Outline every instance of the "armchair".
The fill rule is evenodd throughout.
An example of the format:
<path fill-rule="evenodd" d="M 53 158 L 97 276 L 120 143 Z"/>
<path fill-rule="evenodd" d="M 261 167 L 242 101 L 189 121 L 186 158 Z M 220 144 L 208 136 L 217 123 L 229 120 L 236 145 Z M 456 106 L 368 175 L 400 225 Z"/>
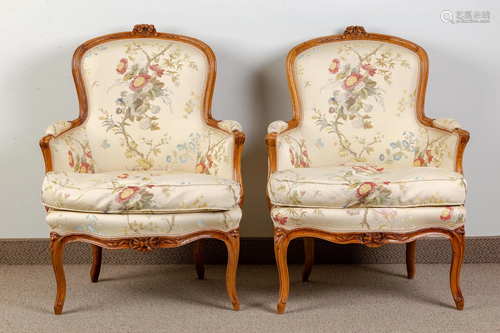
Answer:
<path fill-rule="evenodd" d="M 303 281 L 307 281 L 312 270 L 314 257 L 314 237 L 341 244 L 356 243 L 377 247 L 389 243 L 406 243 L 406 259 L 408 278 L 413 278 L 415 273 L 414 263 L 417 239 L 431 235 L 442 236 L 450 239 L 453 251 L 450 278 L 451 291 L 457 308 L 462 310 L 464 301 L 459 284 L 459 275 L 464 253 L 465 240 L 464 235 L 466 183 L 462 168 L 462 157 L 469 135 L 456 120 L 448 119 L 429 119 L 424 114 L 424 102 L 428 73 L 428 56 L 422 48 L 411 42 L 395 37 L 379 34 L 369 34 L 360 26 L 350 26 L 343 34 L 314 39 L 294 47 L 287 56 L 287 76 L 292 99 L 293 117 L 290 122 L 276 121 L 269 126 L 266 142 L 269 159 L 267 196 L 274 227 L 275 251 L 280 283 L 277 311 L 283 314 L 289 293 L 289 280 L 287 264 L 287 248 L 290 241 L 303 236 L 305 249 L 305 263 L 302 274 Z"/>
<path fill-rule="evenodd" d="M 225 242 L 228 250 L 226 286 L 234 311 L 239 309 L 235 280 L 239 251 L 239 226 L 243 196 L 241 173 L 241 153 L 245 137 L 237 121 L 216 121 L 211 114 L 211 104 L 216 74 L 216 58 L 210 47 L 201 41 L 188 37 L 157 32 L 153 25 L 136 25 L 131 32 L 116 33 L 96 38 L 81 45 L 73 56 L 72 69 L 80 106 L 79 116 L 76 120 L 59 122 L 50 126 L 40 143 L 45 161 L 46 173 L 42 189 L 42 202 L 47 208 L 46 219 L 50 229 L 51 257 L 57 283 L 57 294 L 54 306 L 55 314 L 61 314 L 65 300 L 66 284 L 62 261 L 64 245 L 73 242 L 84 242 L 92 244 L 94 261 L 91 271 L 91 282 L 97 282 L 100 272 L 102 249 L 135 249 L 145 253 L 157 248 L 172 248 L 194 242 L 194 261 L 199 279 L 203 279 L 202 242 L 204 238 L 214 238 Z"/>

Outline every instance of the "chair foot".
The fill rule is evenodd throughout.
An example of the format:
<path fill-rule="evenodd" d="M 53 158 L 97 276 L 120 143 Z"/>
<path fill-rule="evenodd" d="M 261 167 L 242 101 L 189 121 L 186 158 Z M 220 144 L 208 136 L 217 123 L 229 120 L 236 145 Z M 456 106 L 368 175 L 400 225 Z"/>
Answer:
<path fill-rule="evenodd" d="M 286 304 L 289 294 L 289 275 L 287 261 L 287 249 L 290 241 L 286 233 L 282 230 L 275 230 L 274 240 L 275 248 L 275 256 L 276 258 L 279 276 L 279 281 L 280 285 L 279 290 L 279 295 L 277 305 L 277 313 L 280 314 L 284 313 L 285 308 Z"/>
<path fill-rule="evenodd" d="M 194 260 L 196 271 L 197 271 L 198 279 L 202 280 L 204 279 L 205 269 L 203 263 L 203 240 L 197 240 L 196 242 L 195 240 L 194 251 Z"/>
<path fill-rule="evenodd" d="M 64 271 L 62 258 L 63 260 L 64 241 L 60 236 L 56 234 L 52 234 L 50 241 L 50 250 L 52 263 L 56 280 L 57 287 L 57 291 L 56 298 L 54 304 L 54 313 L 59 316 L 62 312 L 65 300 L 66 290 L 66 284 Z"/>
<path fill-rule="evenodd" d="M 450 240 L 452 247 L 453 252 L 452 261 L 450 272 L 450 284 L 451 290 L 456 306 L 458 310 L 463 310 L 464 306 L 464 298 L 461 291 L 459 282 L 460 272 L 463 261 L 465 250 L 465 233 L 464 226 L 452 232 L 453 234 Z"/>
<path fill-rule="evenodd" d="M 416 249 L 416 245 L 417 241 L 416 240 L 409 243 L 406 243 L 406 259 L 407 275 L 408 279 L 413 279 L 415 275 L 415 263 Z"/>
<path fill-rule="evenodd" d="M 307 282 L 308 280 L 313 267 L 314 259 L 314 238 L 305 237 L 304 239 L 305 259 L 305 263 L 302 272 L 302 278 L 303 282 Z"/>
<path fill-rule="evenodd" d="M 101 268 L 102 256 L 102 248 L 96 245 L 92 245 L 93 255 L 93 263 L 90 274 L 92 284 L 98 282 L 99 277 Z"/>
<path fill-rule="evenodd" d="M 237 295 L 236 288 L 236 276 L 239 254 L 240 243 L 239 230 L 237 229 L 230 232 L 226 238 L 225 243 L 227 248 L 228 254 L 228 259 L 226 277 L 226 285 L 228 294 L 231 302 L 235 311 L 239 311 L 240 305 Z"/>

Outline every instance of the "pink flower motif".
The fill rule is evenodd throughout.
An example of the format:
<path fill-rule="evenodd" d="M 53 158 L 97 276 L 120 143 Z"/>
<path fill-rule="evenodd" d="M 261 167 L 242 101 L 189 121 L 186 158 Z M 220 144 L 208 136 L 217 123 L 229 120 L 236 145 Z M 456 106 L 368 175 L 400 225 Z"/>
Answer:
<path fill-rule="evenodd" d="M 165 70 L 161 68 L 158 64 L 154 64 L 149 66 L 149 68 L 157 74 L 157 76 L 161 78 L 165 71 Z"/>
<path fill-rule="evenodd" d="M 146 84 L 148 84 L 151 78 L 151 76 L 146 74 L 140 74 L 137 76 L 132 80 L 129 88 L 133 91 L 138 91 L 142 89 Z"/>
<path fill-rule="evenodd" d="M 307 150 L 305 150 L 302 152 L 303 156 L 304 156 L 308 158 L 308 154 Z"/>
<path fill-rule="evenodd" d="M 331 74 L 336 74 L 339 70 L 340 60 L 336 58 L 337 59 L 333 59 L 331 64 L 330 65 L 329 69 L 328 69 Z"/>
<path fill-rule="evenodd" d="M 306 168 L 307 166 L 305 161 L 300 161 L 299 166 L 299 168 Z"/>
<path fill-rule="evenodd" d="M 129 186 L 120 192 L 115 200 L 119 203 L 122 203 L 130 200 L 140 189 L 139 187 L 131 186 Z"/>
<path fill-rule="evenodd" d="M 128 64 L 128 60 L 126 58 L 122 58 L 118 64 L 116 70 L 118 74 L 125 74 L 126 70 L 127 72 Z"/>
<path fill-rule="evenodd" d="M 371 182 L 363 182 L 357 189 L 357 194 L 358 198 L 360 198 L 367 195 L 372 192 L 373 192 L 377 185 L 375 183 Z"/>
<path fill-rule="evenodd" d="M 417 157 L 419 158 L 415 159 L 413 165 L 414 167 L 418 167 L 425 166 L 426 164 L 425 160 L 421 157 Z"/>
<path fill-rule="evenodd" d="M 377 69 L 373 67 L 369 64 L 362 64 L 361 67 L 363 69 L 367 71 L 368 71 L 368 72 L 370 76 L 374 76 L 375 73 Z"/>
<path fill-rule="evenodd" d="M 428 158 L 428 163 L 431 163 L 433 158 L 431 151 L 432 150 L 426 150 L 427 160 Z"/>
<path fill-rule="evenodd" d="M 443 211 L 440 217 L 443 221 L 445 221 L 449 220 L 452 216 L 453 212 L 453 208 L 451 207 L 446 207 Z"/>
<path fill-rule="evenodd" d="M 287 221 L 287 218 L 289 218 L 284 216 L 280 213 L 276 213 L 274 217 L 275 221 L 279 222 L 281 225 L 285 225 Z"/>
<path fill-rule="evenodd" d="M 89 163 L 84 163 L 86 162 L 82 163 L 78 171 L 78 173 L 89 173 L 90 171 L 90 167 Z"/>
<path fill-rule="evenodd" d="M 213 162 L 211 154 L 208 154 L 206 158 L 208 162 L 208 168 L 212 168 Z"/>
<path fill-rule="evenodd" d="M 306 192 L 307 191 L 301 190 L 300 192 L 301 196 L 304 196 Z"/>
<path fill-rule="evenodd" d="M 69 164 L 70 167 L 74 167 L 74 159 L 73 154 L 71 150 L 68 150 L 68 154 Z"/>
<path fill-rule="evenodd" d="M 295 160 L 293 152 L 291 148 L 289 148 L 290 157 L 290 161 L 292 165 L 295 165 Z"/>
<path fill-rule="evenodd" d="M 87 151 L 86 153 L 85 151 L 85 155 L 90 159 L 92 159 L 92 156 L 91 151 Z"/>
<path fill-rule="evenodd" d="M 346 77 L 342 84 L 342 88 L 346 90 L 350 90 L 352 89 L 360 83 L 363 77 L 364 76 L 358 73 L 352 73 L 352 74 Z"/>
<path fill-rule="evenodd" d="M 121 179 L 125 179 L 128 178 L 129 174 L 125 173 L 122 174 L 117 176 L 117 177 Z"/>

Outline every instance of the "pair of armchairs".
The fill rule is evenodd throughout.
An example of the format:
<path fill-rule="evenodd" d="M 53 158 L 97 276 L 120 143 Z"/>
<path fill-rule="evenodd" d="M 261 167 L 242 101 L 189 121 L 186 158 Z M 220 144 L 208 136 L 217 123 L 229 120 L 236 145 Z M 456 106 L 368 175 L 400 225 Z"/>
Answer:
<path fill-rule="evenodd" d="M 56 314 L 61 314 L 65 300 L 66 284 L 62 262 L 64 245 L 78 241 L 92 244 L 94 259 L 90 275 L 92 282 L 98 282 L 103 248 L 114 249 L 132 248 L 146 253 L 157 248 L 178 247 L 194 241 L 194 261 L 199 279 L 205 277 L 202 259 L 203 238 L 215 238 L 225 242 L 228 252 L 226 286 L 234 310 L 239 309 L 235 280 L 239 251 L 239 223 L 242 217 L 243 187 L 241 175 L 241 154 L 245 137 L 237 121 L 217 121 L 210 115 L 216 70 L 214 51 L 201 41 L 188 37 L 156 32 L 153 25 L 136 25 L 132 31 L 103 36 L 86 42 L 77 49 L 73 58 L 73 74 L 79 99 L 80 113 L 76 120 L 58 122 L 50 126 L 40 142 L 45 161 L 46 173 L 42 190 L 42 202 L 47 208 L 46 220 L 50 228 L 50 251 L 57 284 L 57 293 L 54 308 Z M 274 226 L 275 250 L 280 282 L 277 313 L 283 313 L 289 294 L 287 247 L 292 239 L 303 237 L 306 255 L 302 279 L 307 281 L 313 265 L 315 237 L 338 243 L 359 243 L 374 247 L 389 243 L 406 243 L 408 278 L 414 277 L 416 240 L 429 234 L 450 238 L 453 250 L 450 285 L 457 308 L 462 310 L 464 301 L 459 286 L 459 273 L 463 258 L 466 184 L 462 172 L 462 155 L 469 136 L 456 121 L 445 119 L 433 120 L 425 117 L 423 110 L 429 60 L 424 50 L 415 44 L 396 37 L 366 33 L 362 27 L 347 27 L 344 34 L 311 40 L 292 49 L 287 58 L 287 72 L 293 104 L 293 120 L 269 125 L 266 141 L 269 156 L 268 201 Z"/>

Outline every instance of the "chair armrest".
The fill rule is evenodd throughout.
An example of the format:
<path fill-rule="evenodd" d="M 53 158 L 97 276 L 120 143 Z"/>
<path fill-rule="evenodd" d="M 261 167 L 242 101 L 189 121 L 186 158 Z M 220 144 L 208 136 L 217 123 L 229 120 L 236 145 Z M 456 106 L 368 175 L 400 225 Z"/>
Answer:
<path fill-rule="evenodd" d="M 229 133 L 233 133 L 231 132 L 236 131 L 242 132 L 242 127 L 240 123 L 236 121 L 232 120 L 222 120 L 217 123 L 217 124 L 219 128 Z"/>
<path fill-rule="evenodd" d="M 298 127 L 290 126 L 290 122 L 276 121 L 269 125 L 268 130 L 268 134 L 266 137 L 266 144 L 268 149 L 269 165 L 269 175 L 280 170 L 295 168 L 302 168 L 309 167 L 311 163 L 308 155 L 307 148 L 301 129 Z"/>
<path fill-rule="evenodd" d="M 207 128 L 202 135 L 198 152 L 197 157 L 195 173 L 201 173 L 213 175 L 223 178 L 232 179 L 236 181 L 240 184 L 241 192 L 240 207 L 242 206 L 243 200 L 243 186 L 241 172 L 241 160 L 243 145 L 245 140 L 245 136 L 242 132 L 242 127 L 237 121 L 231 120 L 216 121 L 217 127 L 211 124 L 207 124 Z"/>
<path fill-rule="evenodd" d="M 46 134 L 40 141 L 40 145 L 45 161 L 46 172 L 55 171 L 60 171 L 84 173 L 93 173 L 98 170 L 97 166 L 93 158 L 86 132 L 85 127 L 81 125 L 80 120 L 70 122 L 64 121 L 57 122 L 47 127 Z"/>
<path fill-rule="evenodd" d="M 267 130 L 268 134 L 275 133 L 279 134 L 287 130 L 289 125 L 288 124 L 287 122 L 280 120 L 272 122 L 270 125 L 269 125 Z"/>
<path fill-rule="evenodd" d="M 419 166 L 422 162 L 429 166 L 444 168 L 458 172 L 463 174 L 463 167 L 462 163 L 464 150 L 470 137 L 469 133 L 465 130 L 463 130 L 459 122 L 450 118 L 445 118 L 433 119 L 425 117 L 420 121 L 421 129 L 419 134 L 417 151 L 415 155 L 415 160 L 414 165 Z"/>
<path fill-rule="evenodd" d="M 72 123 L 68 121 L 58 121 L 49 126 L 46 130 L 45 134 L 47 135 L 51 135 L 55 137 L 59 136 L 62 133 L 67 130 L 71 127 Z"/>
<path fill-rule="evenodd" d="M 437 128 L 452 132 L 455 129 L 460 129 L 462 128 L 461 124 L 457 121 L 453 119 L 449 118 L 437 118 L 439 119 L 434 119 L 432 122 L 435 128 Z"/>

